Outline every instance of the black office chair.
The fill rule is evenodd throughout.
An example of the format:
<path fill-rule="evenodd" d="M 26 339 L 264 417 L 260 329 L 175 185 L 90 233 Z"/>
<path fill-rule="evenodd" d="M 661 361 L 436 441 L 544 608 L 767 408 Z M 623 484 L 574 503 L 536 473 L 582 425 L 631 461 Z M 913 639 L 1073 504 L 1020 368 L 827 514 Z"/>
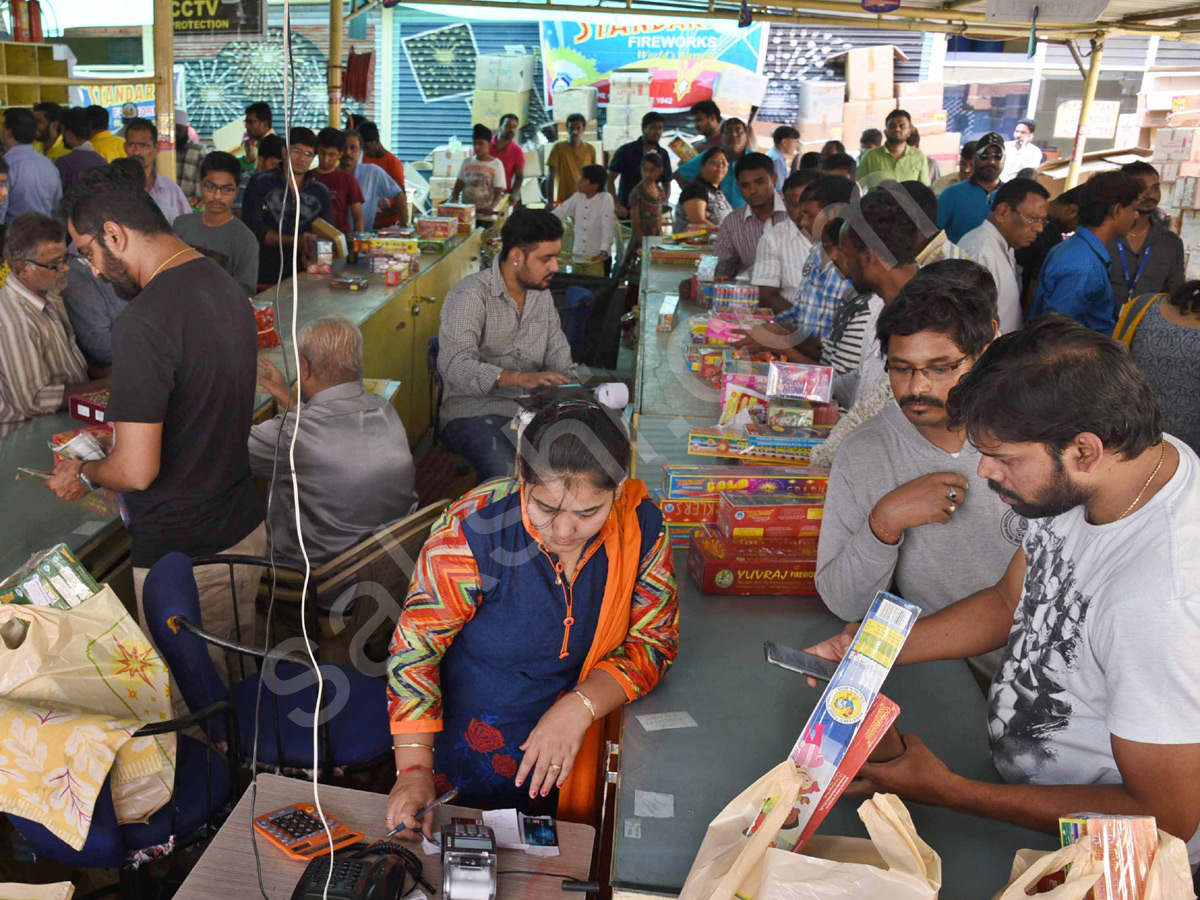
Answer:
<path fill-rule="evenodd" d="M 428 339 L 426 355 L 427 363 L 430 374 L 430 387 L 432 411 L 431 426 L 433 447 L 440 443 L 440 410 L 444 389 L 444 385 L 438 370 L 438 358 L 440 346 L 439 337 L 435 336 Z"/>

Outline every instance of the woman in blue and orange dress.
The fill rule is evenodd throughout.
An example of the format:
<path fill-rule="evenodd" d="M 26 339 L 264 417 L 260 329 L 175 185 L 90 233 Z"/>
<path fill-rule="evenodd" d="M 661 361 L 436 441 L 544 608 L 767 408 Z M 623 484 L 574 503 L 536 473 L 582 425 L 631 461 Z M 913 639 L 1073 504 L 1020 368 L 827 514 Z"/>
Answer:
<path fill-rule="evenodd" d="M 593 814 L 603 717 L 648 692 L 657 684 L 677 654 L 678 610 L 670 547 L 660 514 L 642 481 L 627 477 L 632 448 L 619 415 L 590 401 L 568 398 L 540 411 L 527 426 L 521 439 L 521 478 L 489 480 L 449 507 L 421 551 L 392 646 L 388 668 L 389 704 L 398 776 L 387 806 L 387 827 L 407 826 L 402 835 L 430 834 L 431 815 L 419 824 L 412 815 L 451 785 L 460 789 L 457 804 L 488 808 L 519 808 L 586 822 Z"/>

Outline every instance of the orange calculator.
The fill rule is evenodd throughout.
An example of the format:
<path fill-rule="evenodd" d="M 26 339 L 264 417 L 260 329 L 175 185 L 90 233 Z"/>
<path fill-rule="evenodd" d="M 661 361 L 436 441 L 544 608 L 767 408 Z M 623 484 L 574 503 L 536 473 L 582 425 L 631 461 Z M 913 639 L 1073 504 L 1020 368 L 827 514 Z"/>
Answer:
<path fill-rule="evenodd" d="M 311 804 L 294 804 L 255 819 L 255 830 L 291 858 L 306 860 L 329 853 L 329 839 L 315 806 Z M 365 835 L 350 830 L 346 825 L 333 817 L 326 815 L 323 820 L 329 827 L 333 840 L 333 850 L 336 851 L 362 840 Z"/>

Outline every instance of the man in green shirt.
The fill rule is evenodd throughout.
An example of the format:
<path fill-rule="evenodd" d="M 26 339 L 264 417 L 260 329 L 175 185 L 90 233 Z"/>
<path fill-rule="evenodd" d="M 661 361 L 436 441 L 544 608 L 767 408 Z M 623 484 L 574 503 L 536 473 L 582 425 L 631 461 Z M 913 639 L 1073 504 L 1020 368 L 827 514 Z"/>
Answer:
<path fill-rule="evenodd" d="M 857 170 L 857 177 L 864 190 L 870 190 L 886 179 L 900 182 L 915 180 L 929 186 L 928 157 L 917 147 L 911 146 L 906 142 L 913 129 L 910 114 L 902 109 L 895 109 L 888 115 L 885 125 L 885 144 L 869 151 L 860 158 Z"/>

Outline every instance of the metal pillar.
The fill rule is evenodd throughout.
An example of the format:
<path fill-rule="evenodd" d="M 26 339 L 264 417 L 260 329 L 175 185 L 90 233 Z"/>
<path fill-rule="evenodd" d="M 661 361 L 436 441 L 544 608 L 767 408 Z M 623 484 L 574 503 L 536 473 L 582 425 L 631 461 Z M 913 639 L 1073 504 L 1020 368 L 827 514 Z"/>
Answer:
<path fill-rule="evenodd" d="M 330 29 L 328 71 L 329 126 L 336 129 L 342 128 L 341 115 L 341 96 L 343 72 L 343 0 L 330 0 Z"/>
<path fill-rule="evenodd" d="M 1068 190 L 1077 185 L 1079 170 L 1086 144 L 1085 130 L 1097 88 L 1105 38 L 1102 34 L 1091 39 L 1092 50 L 1085 85 L 1076 137 L 1065 186 Z"/>
<path fill-rule="evenodd" d="M 153 0 L 153 28 L 155 107 L 158 149 L 155 171 L 172 179 L 176 178 L 175 117 L 173 89 L 173 59 L 174 53 L 172 0 Z"/>

